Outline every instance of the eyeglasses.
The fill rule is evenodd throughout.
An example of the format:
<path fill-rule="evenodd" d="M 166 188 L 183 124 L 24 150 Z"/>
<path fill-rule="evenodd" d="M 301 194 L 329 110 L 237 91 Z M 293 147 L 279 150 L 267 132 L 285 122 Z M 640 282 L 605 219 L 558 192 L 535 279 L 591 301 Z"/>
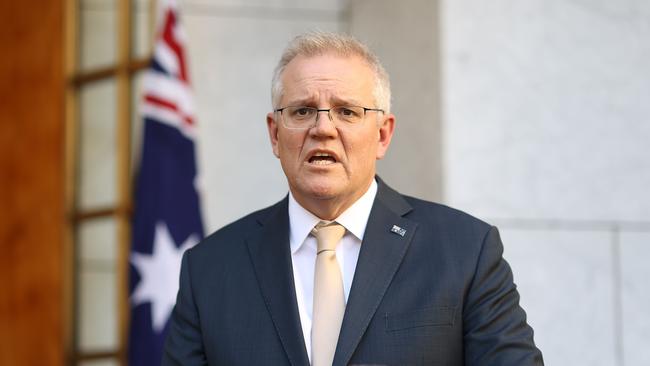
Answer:
<path fill-rule="evenodd" d="M 290 129 L 309 129 L 315 126 L 320 112 L 327 112 L 330 120 L 338 126 L 348 126 L 353 127 L 359 125 L 363 122 L 368 111 L 372 111 L 384 113 L 382 109 L 367 108 L 358 106 L 338 106 L 327 109 L 319 109 L 314 107 L 300 106 L 288 106 L 283 108 L 275 109 L 274 112 L 280 112 L 282 117 L 281 119 L 285 128 Z"/>

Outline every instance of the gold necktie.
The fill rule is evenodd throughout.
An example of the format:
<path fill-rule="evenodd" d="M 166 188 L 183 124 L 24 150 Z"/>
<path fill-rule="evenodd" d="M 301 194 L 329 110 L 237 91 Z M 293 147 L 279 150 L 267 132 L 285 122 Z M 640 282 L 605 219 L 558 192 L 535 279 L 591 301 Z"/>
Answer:
<path fill-rule="evenodd" d="M 316 237 L 318 245 L 314 279 L 314 287 L 312 333 L 312 366 L 331 366 L 333 361 L 345 308 L 345 302 L 341 272 L 336 257 L 335 249 L 345 232 L 345 228 L 335 222 L 329 223 L 321 222 L 311 231 Z"/>

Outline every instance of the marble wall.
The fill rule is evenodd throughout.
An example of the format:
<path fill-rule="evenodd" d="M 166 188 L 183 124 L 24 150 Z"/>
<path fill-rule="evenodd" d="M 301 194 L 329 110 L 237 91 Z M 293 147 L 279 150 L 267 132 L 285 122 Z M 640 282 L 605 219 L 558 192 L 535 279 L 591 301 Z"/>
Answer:
<path fill-rule="evenodd" d="M 443 85 L 442 83 L 444 200 L 501 227 L 506 257 L 511 263 L 537 340 L 549 365 L 649 365 L 650 324 L 648 272 L 646 261 L 650 259 L 650 157 L 648 146 L 650 139 L 650 42 L 650 3 L 641 0 L 549 1 L 536 0 L 523 2 L 455 0 L 441 2 Z"/>

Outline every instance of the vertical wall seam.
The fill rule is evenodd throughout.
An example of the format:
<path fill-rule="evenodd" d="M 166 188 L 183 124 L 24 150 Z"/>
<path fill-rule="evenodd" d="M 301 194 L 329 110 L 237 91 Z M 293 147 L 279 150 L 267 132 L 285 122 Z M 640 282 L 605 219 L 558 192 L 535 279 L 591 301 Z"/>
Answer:
<path fill-rule="evenodd" d="M 615 355 L 616 361 L 619 366 L 625 366 L 624 353 L 624 328 L 623 315 L 622 280 L 621 252 L 620 233 L 620 229 L 616 224 L 612 228 L 612 262 L 613 284 L 614 336 Z"/>

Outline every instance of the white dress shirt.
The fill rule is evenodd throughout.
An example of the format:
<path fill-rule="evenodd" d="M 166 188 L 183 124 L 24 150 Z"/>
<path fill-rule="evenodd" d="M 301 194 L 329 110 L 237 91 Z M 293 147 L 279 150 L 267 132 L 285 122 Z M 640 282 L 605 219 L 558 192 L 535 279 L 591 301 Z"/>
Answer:
<path fill-rule="evenodd" d="M 317 244 L 314 236 L 309 235 L 314 226 L 321 220 L 301 206 L 290 193 L 289 198 L 288 210 L 290 225 L 290 247 L 293 266 L 293 273 L 300 319 L 308 356 L 311 362 L 311 337 L 314 281 L 314 272 L 317 250 Z M 346 303 L 348 298 L 364 234 L 372 206 L 377 192 L 377 184 L 374 179 L 364 195 L 338 217 L 334 220 L 347 229 L 336 250 L 336 255 L 342 274 L 345 299 Z"/>

